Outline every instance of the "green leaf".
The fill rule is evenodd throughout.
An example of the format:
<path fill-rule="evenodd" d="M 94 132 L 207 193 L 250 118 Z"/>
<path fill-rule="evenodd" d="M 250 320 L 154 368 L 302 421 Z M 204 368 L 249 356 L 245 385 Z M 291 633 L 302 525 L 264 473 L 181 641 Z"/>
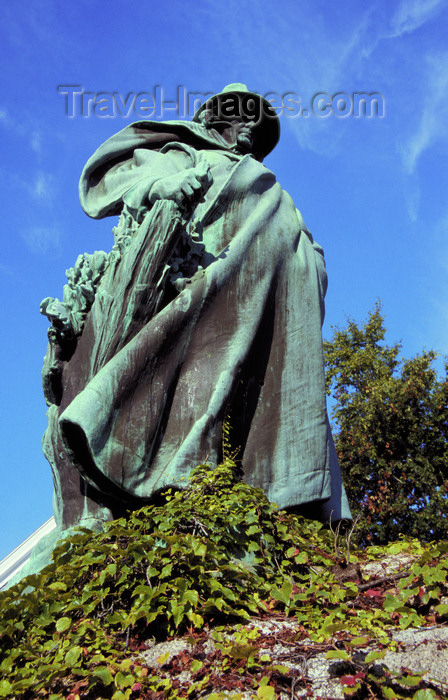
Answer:
<path fill-rule="evenodd" d="M 438 604 L 435 608 L 436 612 L 441 616 L 443 616 L 448 615 L 448 604 L 442 603 L 440 604 Z"/>
<path fill-rule="evenodd" d="M 246 534 L 249 536 L 260 533 L 260 526 L 257 524 L 253 524 L 255 525 L 251 525 L 246 531 Z"/>
<path fill-rule="evenodd" d="M 117 625 L 123 626 L 124 618 L 125 617 L 123 612 L 115 611 L 113 613 L 107 616 L 107 624 L 112 626 Z"/>
<path fill-rule="evenodd" d="M 191 621 L 196 628 L 201 628 L 204 624 L 204 618 L 200 615 L 190 611 L 187 614 L 187 618 Z"/>
<path fill-rule="evenodd" d="M 183 605 L 175 605 L 173 611 L 173 619 L 176 627 L 178 627 L 184 616 L 185 606 Z"/>
<path fill-rule="evenodd" d="M 102 586 L 103 585 L 107 577 L 113 577 L 116 573 L 117 568 L 117 564 L 115 563 L 110 563 L 101 573 L 99 578 L 99 582 Z"/>
<path fill-rule="evenodd" d="M 13 686 L 11 684 L 8 680 L 4 679 L 5 680 L 0 680 L 0 697 L 6 698 L 10 698 L 12 695 Z"/>
<path fill-rule="evenodd" d="M 395 596 L 390 594 L 386 594 L 384 601 L 383 606 L 386 611 L 395 611 L 396 609 L 397 608 L 401 606 L 401 601 Z"/>
<path fill-rule="evenodd" d="M 303 551 L 301 553 L 294 557 L 294 562 L 297 564 L 307 564 L 309 561 L 309 557 L 307 553 Z"/>
<path fill-rule="evenodd" d="M 125 674 L 120 671 L 119 670 L 115 677 L 115 682 L 117 686 L 121 689 L 130 688 L 134 684 L 135 680 L 133 674 Z"/>
<path fill-rule="evenodd" d="M 258 650 L 258 646 L 239 644 L 233 644 L 229 650 L 229 654 L 232 658 L 236 660 L 243 659 L 247 659 L 251 656 Z"/>
<path fill-rule="evenodd" d="M 161 572 L 160 573 L 160 577 L 161 579 L 170 577 L 172 572 L 172 564 L 168 564 L 163 567 Z"/>
<path fill-rule="evenodd" d="M 112 700 L 129 700 L 131 693 L 131 689 L 129 688 L 124 692 L 119 689 L 115 691 L 115 692 L 112 696 Z"/>
<path fill-rule="evenodd" d="M 349 654 L 344 650 L 331 650 L 326 653 L 325 659 L 329 660 L 334 659 L 347 660 L 351 658 Z"/>
<path fill-rule="evenodd" d="M 14 664 L 14 660 L 12 656 L 8 654 L 3 660 L 0 665 L 0 670 L 1 672 L 5 672 L 8 674 L 13 668 Z"/>
<path fill-rule="evenodd" d="M 157 656 L 156 661 L 159 665 L 163 666 L 166 663 L 170 656 L 170 654 L 169 652 L 165 652 L 158 657 Z"/>
<path fill-rule="evenodd" d="M 54 582 L 53 582 L 48 585 L 48 589 L 52 590 L 53 591 L 65 591 L 67 590 L 67 586 L 65 583 L 58 581 Z"/>
<path fill-rule="evenodd" d="M 65 631 L 70 627 L 71 623 L 71 619 L 67 617 L 63 617 L 56 621 L 56 628 L 57 632 L 61 632 Z"/>
<path fill-rule="evenodd" d="M 103 666 L 101 667 L 93 668 L 92 675 L 94 678 L 98 678 L 105 685 L 110 685 L 113 681 L 113 677 L 110 671 L 107 667 Z"/>
<path fill-rule="evenodd" d="M 367 654 L 367 655 L 364 660 L 365 663 L 370 663 L 377 660 L 382 659 L 383 659 L 385 655 L 385 651 L 372 651 Z"/>
<path fill-rule="evenodd" d="M 420 675 L 405 675 L 407 676 L 403 676 L 396 678 L 396 681 L 402 685 L 404 685 L 408 687 L 412 687 L 417 686 L 421 682 L 422 678 Z"/>
<path fill-rule="evenodd" d="M 182 596 L 182 602 L 186 602 L 187 601 L 191 603 L 192 605 L 196 605 L 197 604 L 199 599 L 199 595 L 197 591 L 195 590 L 189 589 L 184 592 Z"/>
<path fill-rule="evenodd" d="M 69 649 L 65 656 L 65 660 L 68 665 L 73 666 L 78 660 L 82 653 L 82 648 L 79 646 L 73 646 L 73 647 Z"/>
<path fill-rule="evenodd" d="M 278 672 L 282 674 L 288 674 L 288 673 L 290 670 L 291 669 L 287 666 L 280 664 L 276 664 L 271 667 L 273 670 Z"/>
<path fill-rule="evenodd" d="M 367 637 L 359 636 L 361 637 L 356 637 L 350 640 L 349 644 L 351 647 L 355 647 L 362 646 L 369 643 L 371 638 Z"/>
<path fill-rule="evenodd" d="M 331 635 L 335 634 L 335 633 L 346 629 L 346 625 L 347 624 L 338 622 L 336 623 L 329 623 L 323 626 L 322 631 L 326 633 L 327 634 Z"/>
<path fill-rule="evenodd" d="M 440 697 L 431 689 L 422 689 L 424 690 L 419 690 L 412 696 L 412 700 L 435 700 L 433 699 Z"/>
<path fill-rule="evenodd" d="M 195 555 L 204 558 L 207 552 L 207 544 L 205 543 L 200 543 L 195 549 Z"/>
<path fill-rule="evenodd" d="M 272 686 L 260 686 L 257 690 L 257 698 L 259 698 L 262 700 L 275 700 L 276 695 L 275 690 Z"/>
<path fill-rule="evenodd" d="M 203 663 L 203 662 L 197 659 L 194 659 L 192 662 L 190 670 L 191 673 L 194 674 L 200 670 L 201 670 L 204 664 Z"/>
<path fill-rule="evenodd" d="M 276 587 L 272 589 L 271 595 L 274 599 L 284 603 L 286 605 L 288 605 L 290 601 L 292 590 L 292 585 L 290 581 L 285 581 L 280 589 Z"/>
<path fill-rule="evenodd" d="M 352 687 L 345 686 L 343 687 L 344 697 L 349 697 L 353 695 L 357 694 L 361 687 L 361 683 L 356 683 L 356 685 Z"/>

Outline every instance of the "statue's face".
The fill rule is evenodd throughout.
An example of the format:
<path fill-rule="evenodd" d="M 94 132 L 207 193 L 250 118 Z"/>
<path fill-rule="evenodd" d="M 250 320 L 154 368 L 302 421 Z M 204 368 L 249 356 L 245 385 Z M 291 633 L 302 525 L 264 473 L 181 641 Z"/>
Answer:
<path fill-rule="evenodd" d="M 236 140 L 236 146 L 238 151 L 242 153 L 248 153 L 252 152 L 253 142 L 253 129 L 256 124 L 252 121 L 247 122 L 240 118 L 232 120 L 232 126 L 228 128 L 230 132 L 233 128 L 233 135 Z"/>
<path fill-rule="evenodd" d="M 230 146 L 238 152 L 244 154 L 252 152 L 253 142 L 253 130 L 255 126 L 255 122 L 251 121 L 247 121 L 242 117 L 238 116 L 234 117 L 230 117 L 226 119 L 213 113 L 208 112 L 205 120 L 207 128 L 215 128 Z"/>

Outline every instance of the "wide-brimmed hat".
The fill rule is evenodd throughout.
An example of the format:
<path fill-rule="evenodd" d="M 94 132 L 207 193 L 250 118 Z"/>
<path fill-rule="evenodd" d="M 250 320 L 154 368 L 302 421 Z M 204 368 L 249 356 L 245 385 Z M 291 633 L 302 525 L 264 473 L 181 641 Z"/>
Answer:
<path fill-rule="evenodd" d="M 234 83 L 225 87 L 222 92 L 210 97 L 197 111 L 192 120 L 198 122 L 202 113 L 207 110 L 211 111 L 224 119 L 230 119 L 237 116 L 242 117 L 248 121 L 255 121 L 253 132 L 253 150 L 255 156 L 263 158 L 271 152 L 280 139 L 280 123 L 277 115 L 271 104 L 264 97 L 249 91 L 246 85 L 239 83 Z"/>

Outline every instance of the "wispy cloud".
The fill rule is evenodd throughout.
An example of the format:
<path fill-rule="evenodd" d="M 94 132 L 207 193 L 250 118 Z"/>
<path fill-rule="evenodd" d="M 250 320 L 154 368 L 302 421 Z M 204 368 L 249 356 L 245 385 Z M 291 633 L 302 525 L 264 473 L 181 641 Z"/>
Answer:
<path fill-rule="evenodd" d="M 304 88 L 327 90 L 330 95 L 340 90 L 349 94 L 360 87 L 367 91 L 379 89 L 375 81 L 379 76 L 386 103 L 401 100 L 404 105 L 409 101 L 409 88 L 398 82 L 398 76 L 407 75 L 412 81 L 412 107 L 406 124 L 401 123 L 398 129 L 392 118 L 386 121 L 387 137 L 390 141 L 391 158 L 398 147 L 405 175 L 413 173 L 423 152 L 440 140 L 447 140 L 448 104 L 446 97 L 448 86 L 448 53 L 426 44 L 421 45 L 418 62 L 414 52 L 418 34 L 431 20 L 435 20 L 448 7 L 448 0 L 402 0 L 394 10 L 392 6 L 371 6 L 356 16 L 356 24 L 347 24 L 347 31 L 337 33 L 336 38 L 327 41 L 331 29 L 327 24 L 320 26 L 318 34 L 310 32 L 302 49 L 300 61 L 304 65 L 287 66 L 285 72 L 289 71 L 291 76 L 300 72 L 305 76 L 301 83 Z M 301 147 L 332 157 L 346 146 L 352 132 L 346 128 L 346 120 L 333 117 L 326 119 L 303 119 L 287 120 Z M 405 46 L 400 37 L 416 33 L 411 45 Z M 418 205 L 414 199 L 414 211 L 410 212 L 411 219 L 416 220 Z M 302 59 L 304 53 L 308 58 Z"/>
<path fill-rule="evenodd" d="M 12 124 L 10 117 L 7 110 L 5 109 L 0 109 L 0 124 L 1 124 L 6 128 L 11 128 Z"/>
<path fill-rule="evenodd" d="M 31 133 L 30 138 L 30 143 L 32 150 L 36 153 L 40 155 L 42 152 L 42 135 L 39 131 L 35 131 Z"/>
<path fill-rule="evenodd" d="M 0 125 L 14 135 L 24 140 L 37 155 L 41 155 L 42 151 L 42 134 L 40 130 L 36 129 L 35 123 L 28 123 L 24 122 L 22 117 L 19 119 L 14 119 L 10 112 L 6 109 L 0 107 Z"/>
<path fill-rule="evenodd" d="M 419 120 L 416 128 L 401 148 L 401 152 L 405 171 L 409 174 L 413 173 L 423 152 L 441 140 L 448 141 L 447 123 L 448 119 L 448 102 L 446 98 L 448 87 L 448 51 L 442 54 L 429 56 L 426 59 L 426 88 Z"/>
<path fill-rule="evenodd" d="M 43 171 L 38 171 L 35 175 L 33 181 L 28 186 L 32 196 L 36 199 L 43 201 L 48 201 L 52 199 L 53 191 L 52 179 L 53 179 L 51 175 Z"/>
<path fill-rule="evenodd" d="M 27 246 L 33 254 L 46 254 L 55 249 L 59 249 L 60 245 L 60 235 L 59 230 L 55 227 L 43 227 L 37 226 L 26 229 L 22 234 L 22 236 Z"/>
<path fill-rule="evenodd" d="M 408 215 L 411 222 L 416 222 L 418 219 L 419 211 L 421 200 L 421 190 L 418 176 L 414 173 L 413 175 L 404 179 L 403 186 L 403 192 Z"/>
<path fill-rule="evenodd" d="M 0 261 L 0 275 L 5 275 L 8 277 L 12 277 L 14 276 L 12 270 L 8 267 L 2 263 Z"/>
<path fill-rule="evenodd" d="M 369 59 L 380 44 L 385 41 L 396 39 L 407 34 L 411 34 L 419 29 L 429 21 L 433 19 L 447 6 L 448 0 L 401 0 L 396 9 L 390 12 L 391 6 L 386 10 L 377 5 L 371 5 L 366 11 L 360 23 L 353 33 L 344 53 L 347 60 L 346 67 L 351 71 L 361 64 L 359 60 Z"/>
<path fill-rule="evenodd" d="M 403 0 L 395 11 L 391 19 L 391 32 L 390 37 L 397 37 L 415 31 L 428 21 L 434 18 L 446 5 L 446 0 Z"/>
<path fill-rule="evenodd" d="M 48 207 L 54 203 L 55 197 L 55 178 L 52 174 L 42 170 L 38 170 L 30 174 L 25 177 L 17 172 L 7 172 L 5 168 L 0 167 L 0 178 L 7 178 L 10 185 L 16 190 L 15 197 L 17 201 L 23 201 L 24 195 L 30 197 L 41 205 Z"/>

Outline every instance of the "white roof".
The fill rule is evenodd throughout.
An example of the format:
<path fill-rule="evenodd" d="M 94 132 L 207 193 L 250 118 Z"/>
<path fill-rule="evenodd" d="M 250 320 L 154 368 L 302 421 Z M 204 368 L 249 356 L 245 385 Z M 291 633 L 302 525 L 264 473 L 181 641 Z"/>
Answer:
<path fill-rule="evenodd" d="M 17 574 L 24 565 L 29 560 L 32 550 L 39 541 L 43 537 L 55 529 L 56 525 L 54 517 L 51 517 L 33 533 L 21 544 L 2 560 L 0 562 L 0 590 L 4 588 L 10 579 Z"/>

